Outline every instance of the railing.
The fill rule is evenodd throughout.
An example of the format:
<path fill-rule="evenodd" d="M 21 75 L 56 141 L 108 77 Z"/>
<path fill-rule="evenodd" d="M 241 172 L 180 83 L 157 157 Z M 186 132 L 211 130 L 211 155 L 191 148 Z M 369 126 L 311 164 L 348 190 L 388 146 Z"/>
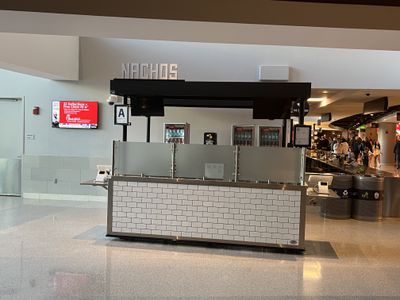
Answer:
<path fill-rule="evenodd" d="M 21 196 L 21 159 L 16 159 L 0 158 L 0 195 L 4 195 Z"/>

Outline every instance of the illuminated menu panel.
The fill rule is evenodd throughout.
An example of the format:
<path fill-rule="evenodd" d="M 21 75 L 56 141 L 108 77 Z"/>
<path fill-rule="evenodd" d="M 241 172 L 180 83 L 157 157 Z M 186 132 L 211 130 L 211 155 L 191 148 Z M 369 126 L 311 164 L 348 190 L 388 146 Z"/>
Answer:
<path fill-rule="evenodd" d="M 61 128 L 95 129 L 98 127 L 98 102 L 92 101 L 52 101 L 52 127 Z"/>

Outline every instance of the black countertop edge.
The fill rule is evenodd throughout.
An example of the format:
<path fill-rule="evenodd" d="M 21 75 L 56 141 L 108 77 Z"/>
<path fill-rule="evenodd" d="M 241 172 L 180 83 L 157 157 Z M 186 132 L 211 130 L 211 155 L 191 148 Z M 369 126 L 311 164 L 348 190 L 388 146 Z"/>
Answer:
<path fill-rule="evenodd" d="M 173 184 L 202 185 L 203 186 L 220 186 L 231 187 L 248 188 L 271 189 L 286 190 L 301 191 L 305 192 L 307 186 L 291 184 L 266 183 L 246 182 L 244 181 L 232 182 L 213 180 L 191 179 L 186 179 L 180 178 L 174 179 L 170 178 L 154 177 L 127 176 L 126 176 L 113 176 L 110 181 L 117 181 L 140 182 L 162 183 Z"/>

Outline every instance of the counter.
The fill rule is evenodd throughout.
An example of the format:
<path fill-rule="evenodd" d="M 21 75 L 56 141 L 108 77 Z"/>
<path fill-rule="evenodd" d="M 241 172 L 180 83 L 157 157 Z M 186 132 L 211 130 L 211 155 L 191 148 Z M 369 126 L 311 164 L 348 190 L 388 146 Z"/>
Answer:
<path fill-rule="evenodd" d="M 308 155 L 306 156 L 307 162 L 307 171 L 313 171 L 308 169 L 311 164 L 315 164 L 320 165 L 324 168 L 325 172 L 340 172 L 353 175 L 356 175 L 360 173 L 360 166 L 355 166 L 348 164 L 340 164 L 338 160 L 331 161 L 314 157 Z M 388 177 L 393 175 L 391 173 L 372 168 L 367 168 L 364 175 L 370 175 L 380 177 Z"/>
<path fill-rule="evenodd" d="M 298 185 L 257 183 L 253 182 L 232 182 L 213 180 L 179 179 L 165 178 L 149 178 L 133 176 L 114 176 L 109 180 L 108 193 L 108 207 L 107 236 L 156 238 L 193 241 L 204 241 L 217 243 L 280 247 L 304 250 L 306 187 Z"/>

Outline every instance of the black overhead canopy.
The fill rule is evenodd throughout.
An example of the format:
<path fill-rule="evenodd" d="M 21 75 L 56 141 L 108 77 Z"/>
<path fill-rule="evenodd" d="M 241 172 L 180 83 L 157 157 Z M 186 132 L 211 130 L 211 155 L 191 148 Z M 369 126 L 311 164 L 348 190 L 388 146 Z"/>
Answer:
<path fill-rule="evenodd" d="M 112 94 L 131 98 L 134 102 L 137 99 L 150 99 L 162 99 L 162 106 L 200 107 L 243 108 L 256 108 L 257 111 L 256 118 L 286 118 L 290 117 L 290 112 L 293 101 L 304 101 L 310 97 L 311 91 L 311 83 L 275 82 L 189 82 L 182 80 L 149 80 L 127 79 L 115 79 L 110 81 L 110 90 Z"/>
<path fill-rule="evenodd" d="M 111 93 L 122 96 L 161 96 L 166 98 L 185 99 L 230 99 L 234 100 L 241 99 L 264 98 L 292 98 L 296 99 L 300 98 L 307 99 L 310 97 L 311 89 L 311 83 L 279 82 L 193 82 L 181 80 L 149 80 L 127 79 L 113 79 L 110 84 Z M 199 105 L 201 105 L 201 101 L 198 101 Z"/>
<path fill-rule="evenodd" d="M 400 111 L 400 105 L 389 107 L 387 111 L 371 114 L 358 114 L 354 115 L 334 121 L 334 122 L 330 123 L 330 127 L 336 128 L 349 129 L 357 129 L 359 126 L 374 122 L 384 117 L 394 113 Z"/>

